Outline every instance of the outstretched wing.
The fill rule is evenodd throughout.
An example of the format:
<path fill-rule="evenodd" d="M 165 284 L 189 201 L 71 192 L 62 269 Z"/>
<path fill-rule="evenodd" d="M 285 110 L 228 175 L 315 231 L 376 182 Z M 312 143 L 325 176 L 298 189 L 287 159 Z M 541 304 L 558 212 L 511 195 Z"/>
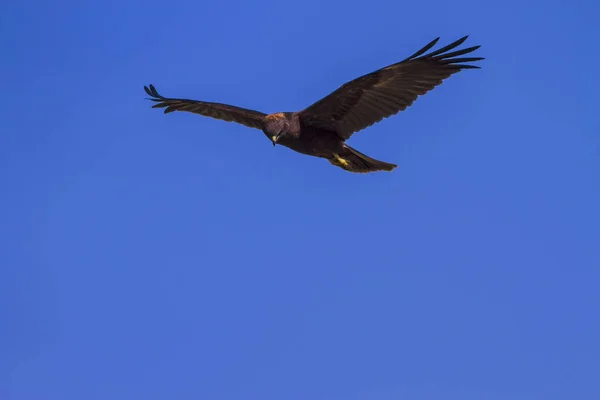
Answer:
<path fill-rule="evenodd" d="M 164 114 L 176 111 L 185 111 L 213 118 L 230 122 L 235 122 L 251 128 L 263 129 L 263 119 L 267 114 L 257 111 L 224 104 L 184 99 L 166 98 L 159 94 L 153 85 L 149 85 L 149 87 L 144 86 L 145 92 L 153 98 L 149 99 L 158 103 L 151 108 L 165 108 Z"/>
<path fill-rule="evenodd" d="M 436 51 L 423 55 L 437 43 L 438 37 L 413 55 L 401 61 L 355 79 L 343 85 L 326 97 L 298 113 L 305 124 L 336 132 L 342 139 L 348 139 L 352 134 L 406 109 L 419 97 L 441 84 L 443 80 L 462 69 L 479 68 L 465 63 L 484 60 L 480 57 L 459 57 L 477 49 L 481 46 L 475 46 L 451 52 L 447 52 L 463 43 L 468 35 Z"/>

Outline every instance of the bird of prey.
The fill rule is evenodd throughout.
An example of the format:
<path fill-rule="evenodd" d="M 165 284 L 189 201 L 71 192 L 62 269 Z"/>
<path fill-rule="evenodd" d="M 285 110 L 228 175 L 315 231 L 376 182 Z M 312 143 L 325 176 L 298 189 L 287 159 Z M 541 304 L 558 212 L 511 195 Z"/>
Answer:
<path fill-rule="evenodd" d="M 270 114 L 226 104 L 204 101 L 162 97 L 152 84 L 144 88 L 156 103 L 152 108 L 165 108 L 164 113 L 184 111 L 226 121 L 239 123 L 248 127 L 262 130 L 273 145 L 280 144 L 300 153 L 326 159 L 333 165 L 354 173 L 365 173 L 375 171 L 392 171 L 397 165 L 373 159 L 348 146 L 346 142 L 353 134 L 406 109 L 420 96 L 440 85 L 446 78 L 464 69 L 481 68 L 467 63 L 483 60 L 483 57 L 460 57 L 480 48 L 476 46 L 452 51 L 466 40 L 468 35 L 444 47 L 426 54 L 438 41 L 439 37 L 406 59 L 357 78 L 344 84 L 330 94 L 301 111 L 293 112 L 279 112 Z"/>

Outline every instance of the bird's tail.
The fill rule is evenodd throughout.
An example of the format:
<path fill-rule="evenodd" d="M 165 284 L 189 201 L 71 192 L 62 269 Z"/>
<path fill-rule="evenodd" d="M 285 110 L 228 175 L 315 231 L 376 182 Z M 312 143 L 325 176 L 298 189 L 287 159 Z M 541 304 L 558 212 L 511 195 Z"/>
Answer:
<path fill-rule="evenodd" d="M 397 167 L 397 165 L 373 159 L 346 145 L 344 145 L 344 154 L 336 154 L 333 158 L 329 159 L 330 163 L 348 171 L 356 173 L 365 173 L 379 171 L 391 171 Z"/>

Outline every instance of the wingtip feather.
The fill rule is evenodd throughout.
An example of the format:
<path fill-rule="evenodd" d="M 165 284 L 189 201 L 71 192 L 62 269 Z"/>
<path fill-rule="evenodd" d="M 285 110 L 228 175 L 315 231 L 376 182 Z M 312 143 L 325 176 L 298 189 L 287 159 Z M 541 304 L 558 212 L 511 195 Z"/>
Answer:
<path fill-rule="evenodd" d="M 481 45 L 472 46 L 467 48 L 448 52 L 453 49 L 454 49 L 464 43 L 469 38 L 469 34 L 464 36 L 449 44 L 427 54 L 423 54 L 434 46 L 439 39 L 439 37 L 405 60 L 406 61 L 417 59 L 436 61 L 443 64 L 452 65 L 461 69 L 469 68 L 464 64 L 454 64 L 461 62 L 473 62 L 483 60 L 485 59 L 482 57 L 460 58 L 452 58 L 473 52 L 481 47 Z M 482 68 L 480 67 L 472 67 L 475 68 Z"/>
<path fill-rule="evenodd" d="M 422 48 L 407 58 L 406 60 L 410 60 L 416 58 L 420 56 L 437 44 L 437 43 L 440 39 L 440 37 L 437 37 Z"/>

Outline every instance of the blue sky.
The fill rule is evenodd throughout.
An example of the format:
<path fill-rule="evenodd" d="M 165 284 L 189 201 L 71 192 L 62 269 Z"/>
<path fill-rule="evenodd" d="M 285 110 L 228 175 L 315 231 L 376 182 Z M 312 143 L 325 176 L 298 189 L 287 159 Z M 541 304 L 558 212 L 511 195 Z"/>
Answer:
<path fill-rule="evenodd" d="M 0 398 L 9 400 L 178 399 L 317 399 L 600 399 L 600 210 L 600 142 L 597 3 L 591 1 L 419 2 L 233 2 L 166 2 L 11 2 L 0 13 L 2 95 L 0 99 L 0 207 Z M 279 146 L 274 148 L 260 131 L 183 112 L 166 116 L 150 107 L 142 86 L 153 82 L 163 95 L 224 102 L 268 112 L 300 110 L 351 79 L 408 56 L 439 35 L 441 46 L 469 33 L 468 45 L 481 44 L 482 70 L 461 72 L 416 102 L 410 109 L 352 137 L 348 143 L 370 156 L 400 165 L 393 173 L 355 175 Z"/>

